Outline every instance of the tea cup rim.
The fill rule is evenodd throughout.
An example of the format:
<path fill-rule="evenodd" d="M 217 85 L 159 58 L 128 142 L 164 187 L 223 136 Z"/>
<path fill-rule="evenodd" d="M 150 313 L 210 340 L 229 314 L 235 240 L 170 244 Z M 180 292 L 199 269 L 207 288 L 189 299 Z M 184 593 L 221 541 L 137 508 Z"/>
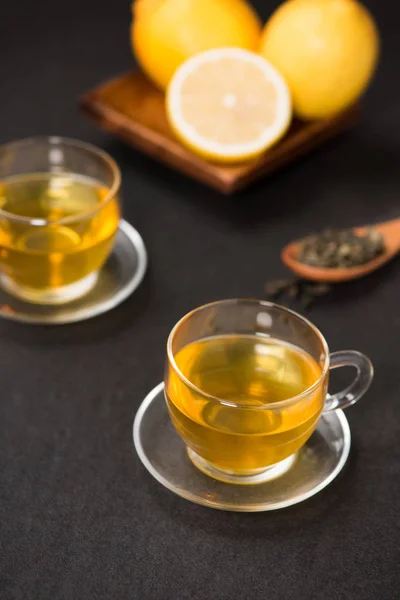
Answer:
<path fill-rule="evenodd" d="M 174 371 L 181 381 L 196 393 L 208 399 L 223 405 L 238 408 L 252 410 L 268 410 L 280 408 L 292 405 L 300 401 L 315 391 L 321 384 L 325 378 L 330 366 L 330 352 L 325 338 L 318 328 L 310 321 L 295 311 L 279 304 L 264 300 L 260 300 L 255 298 L 235 298 L 219 300 L 204 304 L 190 311 L 180 318 L 171 331 L 167 340 L 167 358 Z M 310 386 L 298 394 L 285 400 L 262 404 L 250 407 L 240 402 L 235 402 L 214 396 L 204 391 L 193 383 L 182 373 L 177 364 L 172 349 L 172 345 L 173 339 L 179 327 L 195 313 L 213 306 L 227 304 L 238 304 L 240 303 L 257 304 L 262 307 L 278 309 L 298 319 L 304 323 L 314 332 L 321 342 L 324 352 L 324 364 L 321 373 L 315 382 Z"/>
<path fill-rule="evenodd" d="M 40 142 L 46 142 L 50 145 L 57 145 L 64 144 L 69 146 L 83 149 L 99 156 L 110 167 L 112 174 L 113 182 L 107 194 L 101 203 L 93 209 L 72 216 L 64 217 L 58 220 L 38 219 L 15 214 L 0 208 L 0 215 L 9 220 L 27 224 L 37 227 L 52 225 L 63 225 L 89 218 L 94 215 L 107 205 L 117 194 L 121 186 L 121 172 L 115 160 L 105 151 L 93 144 L 73 138 L 63 136 L 47 135 L 40 135 L 23 138 L 0 144 L 0 152 L 8 148 L 26 146 Z M 20 175 L 29 173 L 27 172 Z"/>

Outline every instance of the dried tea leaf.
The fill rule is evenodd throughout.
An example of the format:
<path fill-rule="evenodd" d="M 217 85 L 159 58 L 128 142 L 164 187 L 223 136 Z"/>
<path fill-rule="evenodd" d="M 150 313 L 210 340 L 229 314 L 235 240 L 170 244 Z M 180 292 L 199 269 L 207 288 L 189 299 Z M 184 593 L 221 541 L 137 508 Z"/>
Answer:
<path fill-rule="evenodd" d="M 304 293 L 301 298 L 301 302 L 304 309 L 306 309 L 310 307 L 313 303 L 314 299 L 309 295 Z"/>
<path fill-rule="evenodd" d="M 289 299 L 294 299 L 298 298 L 301 290 L 300 291 L 300 286 L 298 283 L 294 282 L 293 282 L 289 288 L 288 286 L 287 293 Z"/>
<path fill-rule="evenodd" d="M 272 281 L 266 283 L 264 287 L 266 296 L 272 298 L 276 297 L 289 288 L 292 284 L 292 280 L 278 280 Z"/>
<path fill-rule="evenodd" d="M 298 260 L 302 263 L 317 267 L 326 268 L 342 267 L 347 268 L 364 264 L 377 257 L 385 250 L 383 237 L 375 228 L 371 227 L 362 235 L 356 234 L 352 229 L 338 230 L 333 230 L 327 229 L 318 234 L 308 236 L 299 242 Z"/>
<path fill-rule="evenodd" d="M 328 284 L 322 283 L 318 284 L 306 284 L 304 287 L 305 293 L 306 293 L 311 296 L 322 296 L 330 292 L 332 286 Z"/>

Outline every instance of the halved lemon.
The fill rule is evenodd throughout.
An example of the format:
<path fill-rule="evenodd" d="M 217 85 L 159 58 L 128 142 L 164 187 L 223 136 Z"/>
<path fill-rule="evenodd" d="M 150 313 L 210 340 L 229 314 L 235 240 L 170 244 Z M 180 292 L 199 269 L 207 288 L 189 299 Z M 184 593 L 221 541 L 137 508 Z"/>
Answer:
<path fill-rule="evenodd" d="M 259 155 L 281 138 L 289 125 L 292 113 L 290 93 L 284 78 L 266 59 L 252 52 L 237 48 L 220 48 L 203 52 L 189 59 L 177 70 L 168 86 L 166 104 L 168 118 L 171 126 L 181 141 L 197 153 L 209 159 L 224 162 L 234 162 L 243 161 Z"/>

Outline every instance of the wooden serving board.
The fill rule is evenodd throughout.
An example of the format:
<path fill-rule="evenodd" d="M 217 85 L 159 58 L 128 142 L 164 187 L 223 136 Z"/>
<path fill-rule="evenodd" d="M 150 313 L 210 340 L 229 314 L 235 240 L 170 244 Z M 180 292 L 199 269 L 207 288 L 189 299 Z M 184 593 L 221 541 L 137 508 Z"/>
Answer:
<path fill-rule="evenodd" d="M 143 152 L 177 170 L 226 194 L 231 194 L 317 147 L 351 125 L 357 118 L 358 108 L 354 107 L 328 120 L 307 122 L 294 120 L 288 132 L 282 140 L 260 157 L 255 160 L 237 165 L 227 166 L 208 162 L 192 153 L 179 142 L 170 128 L 165 114 L 163 93 L 157 89 L 139 72 L 131 72 L 123 75 L 108 82 L 85 94 L 80 102 L 81 108 L 88 117 L 102 128 L 117 136 Z"/>

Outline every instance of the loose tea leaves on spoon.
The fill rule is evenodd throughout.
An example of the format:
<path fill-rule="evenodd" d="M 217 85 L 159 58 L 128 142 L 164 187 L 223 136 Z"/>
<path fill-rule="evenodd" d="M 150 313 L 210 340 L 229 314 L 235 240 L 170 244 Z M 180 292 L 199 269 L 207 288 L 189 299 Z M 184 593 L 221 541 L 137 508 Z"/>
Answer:
<path fill-rule="evenodd" d="M 318 234 L 312 235 L 300 240 L 297 258 L 300 262 L 314 267 L 329 268 L 348 268 L 364 264 L 372 260 L 384 252 L 385 248 L 383 236 L 373 227 L 369 227 L 364 234 L 356 234 L 352 229 L 334 230 L 327 229 Z"/>

